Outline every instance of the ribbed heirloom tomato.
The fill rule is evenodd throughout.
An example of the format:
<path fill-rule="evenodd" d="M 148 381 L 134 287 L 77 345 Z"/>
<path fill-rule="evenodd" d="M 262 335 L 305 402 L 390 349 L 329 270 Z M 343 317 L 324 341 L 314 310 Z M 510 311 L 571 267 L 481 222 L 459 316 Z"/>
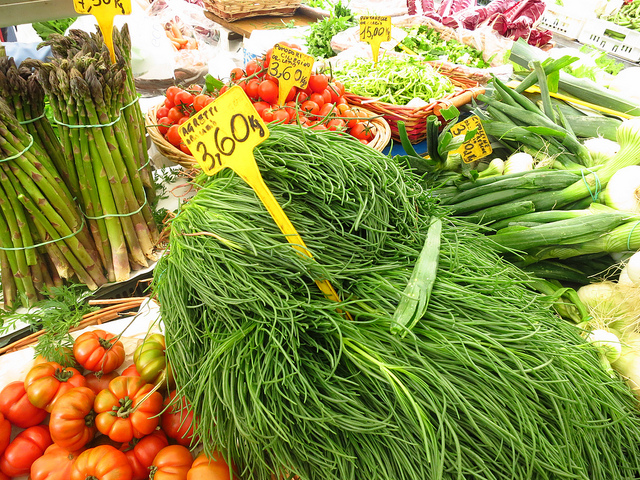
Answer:
<path fill-rule="evenodd" d="M 197 443 L 197 439 L 193 440 L 195 427 L 193 410 L 190 407 L 189 402 L 183 397 L 177 399 L 175 390 L 165 399 L 164 406 L 167 407 L 163 412 L 161 418 L 161 426 L 168 437 L 174 440 L 181 445 L 186 446 Z"/>
<path fill-rule="evenodd" d="M 16 477 L 28 474 L 33 463 L 44 454 L 45 450 L 51 445 L 52 441 L 47 427 L 42 425 L 37 425 L 20 432 L 8 446 L 0 459 L 0 470 L 10 477 Z"/>
<path fill-rule="evenodd" d="M 171 445 L 160 450 L 154 459 L 149 470 L 149 480 L 185 480 L 193 462 L 193 458 L 190 452 L 186 447 L 179 445 Z"/>
<path fill-rule="evenodd" d="M 215 452 L 211 459 L 207 458 L 204 453 L 199 455 L 194 461 L 187 475 L 187 480 L 232 480 L 229 466 L 218 452 Z M 236 478 L 234 474 L 233 478 Z"/>
<path fill-rule="evenodd" d="M 150 393 L 154 387 L 139 377 L 126 377 L 120 376 L 111 381 L 107 390 L 103 390 L 95 397 L 94 408 L 97 415 L 95 421 L 98 431 L 117 442 L 129 442 L 134 438 L 141 438 L 153 432 L 159 424 L 159 414 L 162 409 L 163 400 L 161 394 L 157 392 Z"/>
<path fill-rule="evenodd" d="M 11 425 L 9 421 L 5 418 L 3 414 L 0 413 L 0 455 L 2 454 L 10 443 L 11 435 Z"/>
<path fill-rule="evenodd" d="M 166 347 L 164 335 L 157 333 L 148 336 L 136 349 L 133 356 L 133 360 L 140 377 L 147 382 L 155 385 L 160 383 L 163 384 L 173 385 L 173 376 L 171 368 L 166 359 Z"/>
<path fill-rule="evenodd" d="M 49 423 L 49 427 L 52 439 L 55 444 L 70 451 L 80 450 L 92 440 L 96 431 L 94 420 L 95 415 L 93 408 L 96 395 L 89 387 L 79 387 L 70 390 L 58 398 L 52 409 Z"/>
<path fill-rule="evenodd" d="M 78 456 L 76 452 L 70 452 L 65 449 L 53 444 L 46 449 L 43 456 L 39 458 L 31 465 L 30 474 L 30 480 L 69 480 L 70 475 L 73 464 Z"/>
<path fill-rule="evenodd" d="M 70 367 L 66 368 L 55 362 L 47 362 L 33 366 L 27 375 L 24 382 L 26 393 L 30 402 L 35 406 L 39 408 L 44 408 L 47 412 L 51 412 L 53 405 L 58 398 L 67 391 L 73 388 L 86 386 L 86 381 L 79 371 Z"/>
<path fill-rule="evenodd" d="M 121 366 L 124 361 L 125 355 L 124 346 L 117 336 L 102 330 L 99 329 L 83 333 L 75 340 L 73 349 L 74 355 L 79 364 L 86 369 L 94 372 L 101 371 L 104 373 L 109 373 Z"/>
<path fill-rule="evenodd" d="M 156 430 L 151 434 L 146 436 L 141 439 L 135 439 L 130 442 L 123 445 L 120 450 L 124 452 L 132 468 L 132 480 L 144 480 L 148 478 L 149 474 L 149 468 L 152 464 L 154 459 L 161 449 L 169 445 L 167 437 L 162 430 Z"/>
<path fill-rule="evenodd" d="M 85 377 L 87 383 L 87 387 L 91 389 L 96 395 L 101 391 L 107 388 L 110 381 L 120 375 L 115 371 L 105 374 L 101 374 L 100 372 L 87 374 Z"/>
<path fill-rule="evenodd" d="M 112 446 L 108 445 L 101 445 L 97 447 L 89 449 L 80 454 L 72 466 L 71 474 L 68 480 L 132 480 L 132 469 L 124 453 Z"/>
<path fill-rule="evenodd" d="M 26 428 L 37 425 L 43 422 L 47 415 L 46 410 L 34 406 L 29 400 L 26 393 L 24 382 L 16 381 L 8 384 L 0 393 L 0 411 L 10 423 L 20 428 Z"/>

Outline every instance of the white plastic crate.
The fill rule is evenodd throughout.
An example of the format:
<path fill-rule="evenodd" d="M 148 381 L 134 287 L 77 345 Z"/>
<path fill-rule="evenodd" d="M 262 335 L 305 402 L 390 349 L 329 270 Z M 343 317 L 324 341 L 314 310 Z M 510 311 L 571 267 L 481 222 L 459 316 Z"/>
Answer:
<path fill-rule="evenodd" d="M 579 43 L 590 45 L 614 55 L 633 62 L 640 62 L 640 32 L 623 27 L 613 23 L 599 19 L 588 19 L 585 24 L 578 38 Z M 614 38 L 615 34 L 621 35 L 621 39 Z"/>
<path fill-rule="evenodd" d="M 568 39 L 577 40 L 586 22 L 586 18 L 579 18 L 570 12 L 569 9 L 556 5 L 547 5 L 544 12 L 541 17 L 538 26 Z"/>

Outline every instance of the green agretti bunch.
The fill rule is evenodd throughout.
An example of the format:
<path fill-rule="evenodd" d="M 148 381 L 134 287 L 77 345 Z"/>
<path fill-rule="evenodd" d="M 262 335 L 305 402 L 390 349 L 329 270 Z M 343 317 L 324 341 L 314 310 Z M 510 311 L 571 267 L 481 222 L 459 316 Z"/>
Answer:
<path fill-rule="evenodd" d="M 228 170 L 212 177 L 172 222 L 169 249 L 156 268 L 154 290 L 161 303 L 169 359 L 176 375 L 177 388 L 191 403 L 206 453 L 218 449 L 237 464 L 242 479 L 297 478 L 301 480 L 550 479 L 633 479 L 640 471 L 640 423 L 633 397 L 625 385 L 602 370 L 597 353 L 583 341 L 575 328 L 552 314 L 528 288 L 525 273 L 499 258 L 492 243 L 470 223 L 446 216 L 413 175 L 394 161 L 347 137 L 285 125 L 271 127 L 271 136 L 254 153 L 266 182 L 301 235 L 315 260 L 300 256 L 285 239 L 252 190 Z M 426 273 L 438 264 L 428 308 L 411 329 L 393 321 L 425 243 L 428 247 L 434 223 L 442 223 L 437 259 L 427 254 Z M 325 299 L 314 284 L 315 279 L 329 279 L 343 301 L 338 303 Z"/>

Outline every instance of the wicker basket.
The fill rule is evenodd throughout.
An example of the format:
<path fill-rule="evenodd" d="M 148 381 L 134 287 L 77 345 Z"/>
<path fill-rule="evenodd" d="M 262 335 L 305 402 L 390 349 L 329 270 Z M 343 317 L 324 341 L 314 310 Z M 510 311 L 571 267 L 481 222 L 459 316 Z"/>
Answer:
<path fill-rule="evenodd" d="M 471 102 L 478 95 L 486 90 L 476 81 L 461 75 L 453 69 L 449 69 L 435 62 L 434 66 L 441 73 L 449 77 L 456 88 L 454 92 L 442 98 L 421 107 L 408 107 L 377 101 L 370 98 L 348 93 L 344 93 L 350 104 L 362 106 L 374 113 L 383 116 L 390 126 L 392 139 L 399 141 L 398 122 L 404 121 L 409 140 L 413 143 L 418 143 L 426 138 L 426 120 L 431 115 L 439 115 L 440 110 L 451 105 L 459 107 Z"/>
<path fill-rule="evenodd" d="M 81 330 L 89 326 L 102 324 L 120 318 L 128 312 L 137 311 L 140 307 L 147 297 L 137 297 L 133 298 L 104 300 L 89 300 L 89 305 L 104 306 L 98 310 L 94 311 L 83 316 L 77 327 L 70 330 L 73 331 Z M 20 339 L 0 349 L 0 355 L 16 351 L 29 346 L 35 344 L 44 331 L 41 330 Z"/>
<path fill-rule="evenodd" d="M 186 154 L 171 144 L 164 138 L 155 125 L 157 124 L 156 111 L 164 104 L 160 104 L 148 110 L 146 117 L 146 126 L 150 137 L 160 152 L 168 159 L 188 169 L 194 168 L 199 168 L 196 159 L 192 156 Z M 374 137 L 368 145 L 377 150 L 382 151 L 390 141 L 392 134 L 392 130 L 389 124 L 384 118 L 361 106 L 355 106 L 353 107 L 361 117 L 373 117 L 370 121 L 373 125 Z"/>
<path fill-rule="evenodd" d="M 207 10 L 216 16 L 228 22 L 232 22 L 244 18 L 260 16 L 290 16 L 294 14 L 297 9 L 301 4 L 301 0 L 205 0 L 205 6 Z"/>

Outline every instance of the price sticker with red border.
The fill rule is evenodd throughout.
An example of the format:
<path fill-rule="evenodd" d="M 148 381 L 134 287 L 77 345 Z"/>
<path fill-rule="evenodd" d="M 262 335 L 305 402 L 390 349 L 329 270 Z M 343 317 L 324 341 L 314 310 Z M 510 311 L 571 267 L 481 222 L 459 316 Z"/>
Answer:
<path fill-rule="evenodd" d="M 302 239 L 262 178 L 253 154 L 253 149 L 269 137 L 269 131 L 253 106 L 249 98 L 241 87 L 233 86 L 206 107 L 192 115 L 190 119 L 178 127 L 181 138 L 188 147 L 205 173 L 213 175 L 226 167 L 230 168 L 244 180 L 256 193 L 286 238 L 299 253 L 312 258 Z M 325 295 L 332 300 L 339 301 L 339 297 L 330 283 L 326 280 L 316 280 L 316 284 Z"/>
<path fill-rule="evenodd" d="M 110 52 L 112 62 L 115 62 L 115 52 L 113 42 L 113 24 L 115 15 L 129 15 L 131 12 L 131 0 L 73 0 L 74 8 L 77 13 L 82 14 L 92 14 L 96 19 L 103 36 L 105 42 Z"/>
<path fill-rule="evenodd" d="M 464 163 L 470 163 L 476 160 L 482 159 L 492 153 L 492 147 L 480 119 L 477 115 L 473 115 L 451 127 L 450 131 L 453 136 L 463 135 L 467 132 L 475 129 L 476 133 L 471 139 L 464 143 L 457 149 L 449 153 L 458 153 L 462 156 Z"/>
<path fill-rule="evenodd" d="M 314 62 L 313 56 L 304 53 L 298 50 L 284 46 L 278 43 L 273 48 L 268 70 L 268 74 L 278 79 L 279 89 L 278 105 L 283 105 L 286 98 L 289 93 L 294 86 L 303 89 L 307 87 L 311 75 Z"/>
<path fill-rule="evenodd" d="M 359 35 L 360 41 L 368 43 L 371 45 L 374 64 L 377 64 L 379 55 L 380 45 L 383 42 L 391 40 L 391 20 L 390 16 L 361 16 L 359 23 Z"/>

